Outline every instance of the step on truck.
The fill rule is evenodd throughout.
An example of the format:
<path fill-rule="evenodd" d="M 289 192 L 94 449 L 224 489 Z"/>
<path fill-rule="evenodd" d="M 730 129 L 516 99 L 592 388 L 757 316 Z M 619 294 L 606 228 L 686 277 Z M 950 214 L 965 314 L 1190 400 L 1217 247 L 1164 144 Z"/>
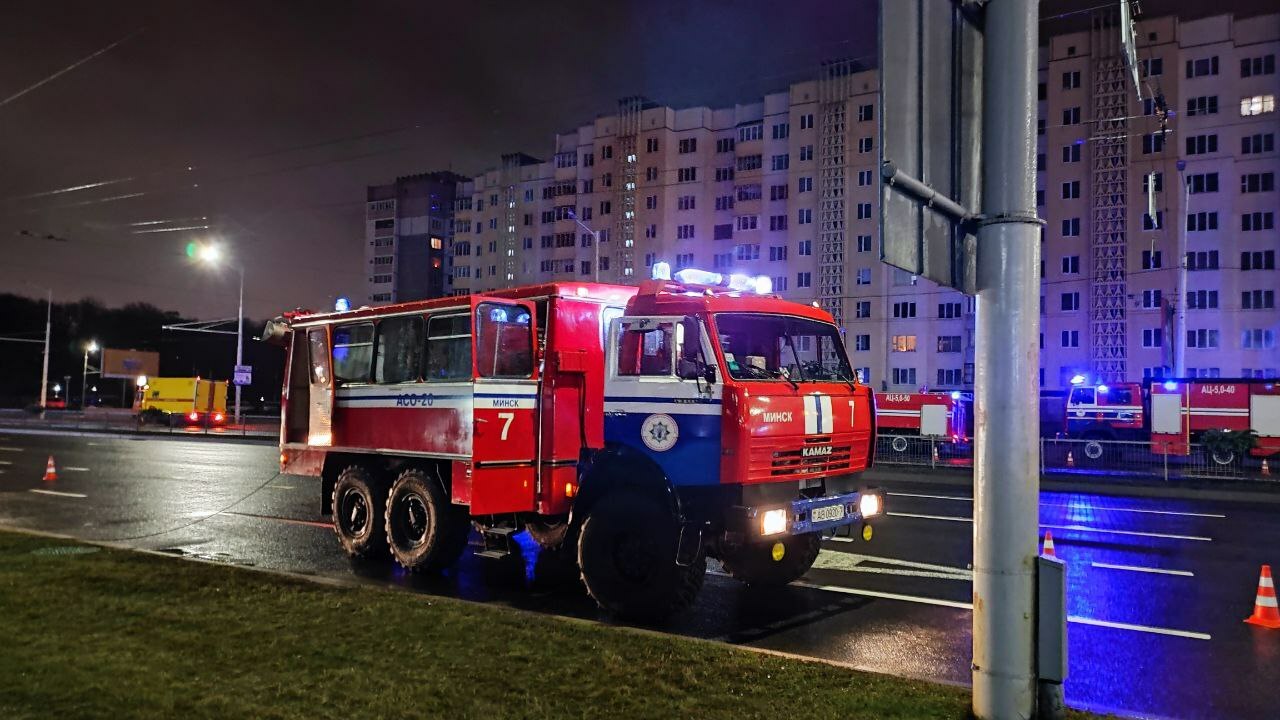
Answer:
<path fill-rule="evenodd" d="M 345 551 L 354 558 L 385 554 L 413 572 L 440 570 L 458 561 L 475 527 L 489 557 L 510 552 L 511 535 L 524 531 L 544 549 L 558 550 L 576 565 L 587 591 L 601 607 L 623 617 L 655 620 L 690 605 L 703 583 L 707 557 L 718 558 L 729 575 L 751 585 L 782 585 L 798 578 L 815 562 L 823 533 L 870 541 L 872 518 L 883 514 L 883 493 L 863 486 L 858 475 L 871 463 L 875 437 L 873 393 L 855 379 L 837 329 L 828 313 L 767 294 L 761 279 L 684 270 L 675 279 L 650 280 L 638 287 L 566 282 L 332 313 L 290 313 L 268 324 L 263 336 L 288 348 L 280 443 L 282 472 L 321 477 L 321 502 Z"/>

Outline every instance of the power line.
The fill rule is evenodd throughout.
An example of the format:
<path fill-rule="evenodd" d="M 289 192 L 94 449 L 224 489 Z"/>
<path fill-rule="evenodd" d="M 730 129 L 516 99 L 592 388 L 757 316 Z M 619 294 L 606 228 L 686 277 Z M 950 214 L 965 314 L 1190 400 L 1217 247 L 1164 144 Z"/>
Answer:
<path fill-rule="evenodd" d="M 0 101 L 0 108 L 8 104 L 88 62 L 106 53 L 143 32 L 147 28 L 143 27 L 138 29 L 118 40 L 46 77 L 39 81 Z"/>

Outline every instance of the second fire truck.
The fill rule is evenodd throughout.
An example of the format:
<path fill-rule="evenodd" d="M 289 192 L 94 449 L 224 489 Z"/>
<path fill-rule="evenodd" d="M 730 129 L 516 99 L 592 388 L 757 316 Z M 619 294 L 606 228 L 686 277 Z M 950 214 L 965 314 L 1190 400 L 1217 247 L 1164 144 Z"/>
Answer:
<path fill-rule="evenodd" d="M 1242 379 L 1193 378 L 1107 385 L 1079 385 L 1072 388 L 1067 399 L 1065 426 L 1068 437 L 1087 441 L 1081 451 L 1085 460 L 1100 460 L 1106 453 L 1105 441 L 1122 440 L 1149 442 L 1152 453 L 1187 456 L 1205 434 L 1211 431 L 1254 431 L 1257 435 L 1256 445 L 1249 453 L 1257 458 L 1280 454 L 1280 386 L 1275 379 Z M 1233 450 L 1209 450 L 1211 460 L 1220 465 L 1229 465 L 1239 460 Z"/>
<path fill-rule="evenodd" d="M 826 312 L 759 292 L 761 279 L 686 271 L 635 287 L 580 283 L 560 283 L 336 313 L 296 314 L 269 325 L 264 335 L 289 347 L 280 445 L 282 471 L 321 477 L 324 507 L 346 552 L 359 557 L 388 552 L 410 570 L 435 570 L 457 561 L 475 524 L 487 544 L 483 554 L 502 555 L 506 538 L 523 529 L 544 548 L 564 548 L 577 563 L 587 591 L 602 607 L 627 617 L 658 618 L 689 605 L 703 583 L 706 556 L 719 558 L 730 575 L 749 584 L 785 584 L 803 575 L 815 561 L 823 533 L 843 532 L 870 540 L 870 519 L 883 513 L 883 494 L 863 487 L 858 476 L 873 459 L 875 402 L 869 387 L 856 381 L 837 328 Z"/>

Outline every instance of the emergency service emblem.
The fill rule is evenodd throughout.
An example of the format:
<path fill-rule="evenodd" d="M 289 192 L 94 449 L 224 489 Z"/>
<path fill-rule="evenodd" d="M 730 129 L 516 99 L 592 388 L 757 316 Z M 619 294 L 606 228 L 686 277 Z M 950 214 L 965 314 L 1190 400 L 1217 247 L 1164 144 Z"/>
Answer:
<path fill-rule="evenodd" d="M 679 432 L 677 422 L 668 414 L 654 414 L 647 417 L 643 422 L 641 428 L 641 438 L 646 447 L 656 452 L 664 452 L 672 448 L 677 441 Z"/>

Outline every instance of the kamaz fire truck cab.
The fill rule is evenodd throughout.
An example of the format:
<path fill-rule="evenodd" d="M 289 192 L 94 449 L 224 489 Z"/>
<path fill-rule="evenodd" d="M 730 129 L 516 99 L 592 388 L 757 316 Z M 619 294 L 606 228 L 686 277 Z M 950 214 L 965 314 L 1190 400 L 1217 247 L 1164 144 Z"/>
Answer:
<path fill-rule="evenodd" d="M 457 561 L 474 522 L 486 540 L 484 555 L 503 555 L 508 537 L 523 529 L 543 547 L 570 549 L 588 591 L 602 607 L 628 617 L 656 618 L 689 605 L 702 584 L 706 556 L 718 557 L 731 575 L 748 583 L 782 585 L 805 573 L 817 557 L 821 533 L 843 530 L 870 540 L 869 518 L 883 513 L 882 494 L 860 488 L 858 474 L 872 461 L 875 401 L 868 387 L 856 382 L 837 329 L 826 312 L 753 291 L 754 279 L 686 272 L 633 287 L 578 283 L 559 283 L 338 313 L 293 315 L 269 325 L 264 337 L 277 337 L 291 348 L 283 402 L 282 471 L 322 477 L 324 511 L 333 513 L 336 533 L 349 555 L 365 556 L 388 549 L 400 564 L 412 570 L 435 570 Z"/>

